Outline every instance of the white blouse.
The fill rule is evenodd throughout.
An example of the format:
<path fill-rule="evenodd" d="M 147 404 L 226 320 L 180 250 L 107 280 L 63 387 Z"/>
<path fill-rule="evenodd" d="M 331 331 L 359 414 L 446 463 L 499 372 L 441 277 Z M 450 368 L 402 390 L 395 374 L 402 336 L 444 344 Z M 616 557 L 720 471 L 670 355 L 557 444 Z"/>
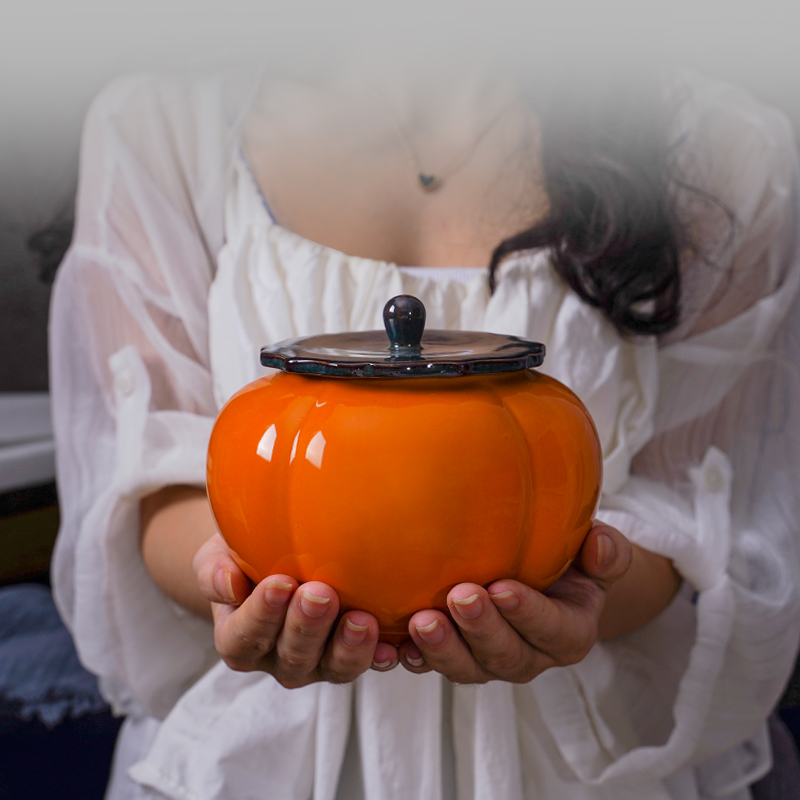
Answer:
<path fill-rule="evenodd" d="M 94 103 L 84 130 L 75 237 L 57 278 L 51 324 L 52 381 L 62 522 L 52 573 L 56 599 L 84 661 L 117 711 L 128 715 L 108 796 L 114 800 L 145 797 L 295 800 L 523 800 L 693 800 L 708 796 L 742 800 L 771 763 L 764 723 L 791 671 L 800 633 L 797 484 L 800 434 L 795 378 L 788 360 L 800 272 L 797 218 L 798 171 L 791 130 L 783 117 L 736 88 L 687 76 L 676 77 L 670 96 L 680 100 L 674 135 L 676 159 L 694 184 L 717 196 L 737 217 L 733 228 L 719 207 L 684 192 L 682 204 L 703 213 L 702 253 L 686 257 L 684 321 L 666 338 L 621 339 L 599 312 L 578 299 L 556 276 L 546 251 L 516 253 L 500 264 L 497 290 L 489 295 L 485 273 L 430 277 L 421 271 L 356 257 L 313 243 L 273 223 L 240 153 L 239 127 L 252 96 L 252 84 L 242 80 L 138 76 L 115 82 Z M 494 331 L 543 341 L 548 353 L 543 369 L 581 396 L 596 421 L 605 457 L 600 516 L 641 546 L 671 558 L 686 583 L 667 611 L 634 633 L 597 644 L 581 663 L 545 672 L 527 685 L 454 686 L 435 673 L 368 672 L 351 684 L 284 689 L 268 674 L 232 672 L 215 655 L 210 625 L 175 606 L 150 581 L 138 552 L 139 498 L 169 484 L 204 484 L 206 445 L 215 414 L 227 397 L 262 373 L 257 352 L 266 343 L 313 333 L 379 328 L 385 299 L 402 292 L 417 295 L 426 305 L 429 326 Z"/>

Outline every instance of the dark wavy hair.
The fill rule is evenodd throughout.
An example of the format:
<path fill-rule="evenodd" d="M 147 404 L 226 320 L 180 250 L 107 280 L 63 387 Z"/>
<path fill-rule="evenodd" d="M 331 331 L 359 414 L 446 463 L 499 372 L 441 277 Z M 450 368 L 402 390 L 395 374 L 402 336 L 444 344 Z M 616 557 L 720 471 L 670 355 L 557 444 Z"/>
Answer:
<path fill-rule="evenodd" d="M 37 230 L 27 237 L 25 244 L 31 254 L 38 272 L 39 280 L 49 285 L 53 283 L 56 272 L 71 242 L 74 228 L 74 206 L 72 202 L 68 207 L 60 212 L 59 216 L 51 221 L 46 227 Z"/>
<path fill-rule="evenodd" d="M 550 248 L 556 272 L 585 302 L 600 309 L 621 334 L 658 335 L 676 327 L 680 314 L 681 286 L 680 255 L 687 242 L 686 227 L 681 223 L 675 205 L 674 185 L 686 188 L 677 175 L 668 141 L 669 113 L 655 79 L 620 80 L 606 77 L 576 95 L 563 90 L 537 101 L 541 108 L 542 154 L 545 186 L 550 202 L 549 216 L 529 228 L 501 242 L 494 251 L 489 267 L 490 288 L 494 292 L 497 266 L 510 253 L 535 248 Z"/>

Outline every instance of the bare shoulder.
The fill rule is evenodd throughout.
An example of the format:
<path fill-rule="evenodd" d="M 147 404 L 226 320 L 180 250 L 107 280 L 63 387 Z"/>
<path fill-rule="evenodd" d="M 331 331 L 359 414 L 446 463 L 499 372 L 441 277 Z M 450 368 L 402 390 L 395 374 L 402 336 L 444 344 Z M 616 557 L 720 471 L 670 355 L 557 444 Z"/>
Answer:
<path fill-rule="evenodd" d="M 780 110 L 761 101 L 743 87 L 683 70 L 671 77 L 668 88 L 668 101 L 674 109 L 671 142 L 684 179 L 723 202 L 736 214 L 743 213 L 753 193 L 766 191 L 787 192 L 795 180 L 797 156 L 794 132 L 787 116 Z"/>
<path fill-rule="evenodd" d="M 678 209 L 689 235 L 684 264 L 684 318 L 679 329 L 666 338 L 680 338 L 690 331 L 697 333 L 731 319 L 752 306 L 755 301 L 778 290 L 792 270 L 797 259 L 795 239 L 797 220 L 798 159 L 793 129 L 785 113 L 762 102 L 742 87 L 690 73 L 679 73 L 669 89 L 674 108 L 672 139 L 675 172 L 680 182 L 675 186 Z"/>

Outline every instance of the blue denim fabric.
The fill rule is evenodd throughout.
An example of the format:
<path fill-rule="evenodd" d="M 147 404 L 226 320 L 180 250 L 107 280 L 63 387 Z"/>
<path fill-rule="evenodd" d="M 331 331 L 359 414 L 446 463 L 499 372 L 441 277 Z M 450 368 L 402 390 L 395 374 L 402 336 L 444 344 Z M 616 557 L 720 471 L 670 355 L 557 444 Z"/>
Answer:
<path fill-rule="evenodd" d="M 60 619 L 48 588 L 37 584 L 24 584 L 0 588 L 0 699 L 15 706 L 23 720 L 37 716 L 47 727 L 55 726 L 68 715 L 77 716 L 85 713 L 101 711 L 107 707 L 99 692 L 96 678 L 81 666 L 70 635 Z"/>

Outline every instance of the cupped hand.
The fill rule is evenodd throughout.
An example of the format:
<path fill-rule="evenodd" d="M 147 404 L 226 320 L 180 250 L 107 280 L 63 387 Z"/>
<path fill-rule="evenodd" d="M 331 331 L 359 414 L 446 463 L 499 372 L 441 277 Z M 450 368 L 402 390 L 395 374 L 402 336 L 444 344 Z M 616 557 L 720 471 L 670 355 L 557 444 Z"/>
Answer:
<path fill-rule="evenodd" d="M 573 664 L 584 658 L 598 638 L 598 625 L 608 587 L 624 575 L 631 564 L 632 546 L 622 534 L 609 526 L 597 524 L 588 534 L 574 565 L 543 594 L 513 580 L 499 580 L 485 588 L 475 584 L 459 584 L 446 597 L 450 617 L 437 610 L 423 610 L 410 619 L 409 630 L 412 640 L 400 646 L 401 663 L 412 672 L 438 671 L 453 682 L 465 684 L 501 680 L 517 683 L 528 682 L 548 668 Z"/>
<path fill-rule="evenodd" d="M 289 575 L 271 575 L 254 587 L 236 564 L 223 538 L 217 533 L 198 550 L 194 560 L 194 570 L 201 592 L 212 604 L 216 648 L 225 663 L 236 671 L 264 671 L 270 673 L 286 688 L 296 688 L 317 681 L 344 683 L 352 681 L 369 668 L 387 671 L 398 664 L 397 649 L 390 645 L 378 642 L 378 624 L 374 616 L 362 611 L 349 611 L 339 618 L 339 598 L 331 587 L 319 582 L 307 582 L 301 586 Z"/>

